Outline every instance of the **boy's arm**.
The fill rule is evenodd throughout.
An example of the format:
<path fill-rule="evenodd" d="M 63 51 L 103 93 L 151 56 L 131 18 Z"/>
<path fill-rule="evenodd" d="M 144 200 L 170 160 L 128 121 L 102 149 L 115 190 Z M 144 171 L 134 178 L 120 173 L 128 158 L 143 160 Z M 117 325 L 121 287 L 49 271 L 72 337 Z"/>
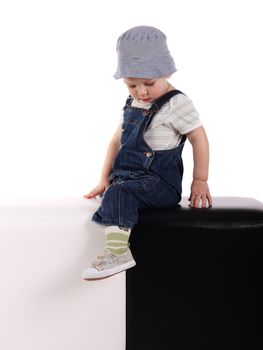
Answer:
<path fill-rule="evenodd" d="M 199 208 L 200 203 L 202 207 L 207 207 L 207 201 L 209 206 L 212 206 L 212 200 L 207 182 L 208 178 L 209 156 L 209 145 L 205 130 L 202 126 L 190 132 L 186 135 L 188 139 L 192 145 L 193 149 L 193 156 L 194 164 L 193 175 L 193 179 L 191 187 L 191 193 L 189 199 L 191 207 Z"/>
<path fill-rule="evenodd" d="M 120 139 L 122 131 L 121 127 L 119 126 L 113 136 L 108 146 L 105 158 L 102 169 L 101 174 L 100 180 L 98 184 L 92 191 L 85 195 L 84 194 L 84 198 L 90 199 L 95 197 L 100 194 L 104 192 L 109 185 L 109 181 L 108 178 L 112 170 L 112 164 L 119 150 L 120 146 Z"/>

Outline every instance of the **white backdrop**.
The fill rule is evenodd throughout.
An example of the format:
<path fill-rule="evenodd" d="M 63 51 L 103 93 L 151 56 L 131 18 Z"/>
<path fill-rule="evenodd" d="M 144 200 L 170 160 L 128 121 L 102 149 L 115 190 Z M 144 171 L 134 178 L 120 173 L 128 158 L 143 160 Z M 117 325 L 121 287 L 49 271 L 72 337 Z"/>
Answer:
<path fill-rule="evenodd" d="M 199 112 L 210 141 L 211 157 L 209 182 L 212 195 L 249 196 L 263 201 L 262 177 L 262 122 L 263 114 L 262 99 L 263 63 L 262 40 L 263 24 L 260 0 L 198 0 L 165 0 L 161 1 L 147 0 L 119 1 L 41 0 L 0 0 L 0 158 L 1 162 L 0 179 L 0 197 L 55 197 L 82 196 L 96 185 L 108 142 L 119 121 L 121 109 L 127 95 L 123 82 L 114 80 L 113 76 L 116 66 L 115 42 L 121 33 L 135 25 L 153 25 L 164 31 L 178 70 L 170 81 L 191 98 Z M 183 195 L 189 195 L 193 163 L 189 142 L 184 151 L 185 175 L 183 185 Z"/>

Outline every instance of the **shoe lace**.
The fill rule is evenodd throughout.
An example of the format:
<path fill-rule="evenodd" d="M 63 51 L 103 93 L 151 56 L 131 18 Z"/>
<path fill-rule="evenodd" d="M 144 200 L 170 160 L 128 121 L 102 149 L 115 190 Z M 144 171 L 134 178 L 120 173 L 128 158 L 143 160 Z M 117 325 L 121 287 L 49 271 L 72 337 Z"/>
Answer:
<path fill-rule="evenodd" d="M 103 264 L 104 261 L 106 256 L 110 255 L 112 253 L 107 249 L 105 249 L 103 253 L 100 254 L 102 255 L 98 255 L 96 259 L 93 261 L 91 265 L 94 267 L 101 266 L 99 265 Z"/>

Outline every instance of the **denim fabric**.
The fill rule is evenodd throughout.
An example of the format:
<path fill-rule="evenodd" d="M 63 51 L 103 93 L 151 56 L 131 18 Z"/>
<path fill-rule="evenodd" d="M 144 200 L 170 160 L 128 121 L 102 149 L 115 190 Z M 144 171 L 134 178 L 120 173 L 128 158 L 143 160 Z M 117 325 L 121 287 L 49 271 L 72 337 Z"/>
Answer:
<path fill-rule="evenodd" d="M 123 130 L 121 137 L 121 147 L 113 163 L 112 172 L 110 176 L 110 180 L 111 184 L 103 194 L 101 206 L 94 214 L 92 220 L 99 224 L 110 225 L 116 225 L 122 227 L 133 228 L 138 221 L 138 214 L 140 209 L 147 208 L 169 207 L 177 204 L 181 199 L 183 168 L 183 164 L 181 156 L 185 141 L 185 136 L 183 136 L 181 143 L 176 147 L 170 150 L 162 150 L 154 151 L 145 141 L 143 135 L 146 130 L 149 126 L 154 116 L 171 97 L 182 92 L 178 90 L 174 90 L 169 92 L 155 101 L 149 110 L 131 106 L 132 98 L 128 98 L 124 107 Z"/>

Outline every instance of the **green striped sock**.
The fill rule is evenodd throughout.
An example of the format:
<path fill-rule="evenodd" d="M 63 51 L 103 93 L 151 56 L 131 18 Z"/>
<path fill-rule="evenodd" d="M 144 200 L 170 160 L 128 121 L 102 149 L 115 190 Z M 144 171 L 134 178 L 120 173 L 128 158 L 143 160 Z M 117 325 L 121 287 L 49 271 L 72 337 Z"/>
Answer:
<path fill-rule="evenodd" d="M 105 231 L 106 237 L 106 249 L 110 250 L 113 254 L 121 254 L 125 252 L 127 250 L 128 246 L 128 242 L 131 230 L 132 229 L 122 229 L 117 226 L 108 226 Z"/>

